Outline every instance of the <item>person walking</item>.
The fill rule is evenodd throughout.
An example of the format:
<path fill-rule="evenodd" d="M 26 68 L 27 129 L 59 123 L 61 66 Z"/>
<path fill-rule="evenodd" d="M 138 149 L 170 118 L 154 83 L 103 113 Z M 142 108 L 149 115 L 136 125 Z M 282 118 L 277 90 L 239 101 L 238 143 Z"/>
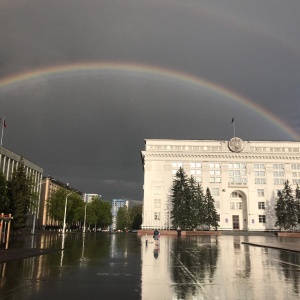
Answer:
<path fill-rule="evenodd" d="M 156 229 L 155 228 L 153 236 L 156 246 L 158 244 L 160 236 L 160 232 Z"/>

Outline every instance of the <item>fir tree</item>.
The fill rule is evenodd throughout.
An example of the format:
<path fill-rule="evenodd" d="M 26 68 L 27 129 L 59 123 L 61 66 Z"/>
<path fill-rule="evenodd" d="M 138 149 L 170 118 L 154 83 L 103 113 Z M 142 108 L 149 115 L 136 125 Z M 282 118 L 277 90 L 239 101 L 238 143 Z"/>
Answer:
<path fill-rule="evenodd" d="M 5 177 L 1 171 L 0 174 L 0 213 L 7 213 L 9 210 L 9 204 L 10 202 L 7 196 L 7 182 L 5 178 Z"/>
<path fill-rule="evenodd" d="M 300 222 L 300 189 L 298 184 L 297 183 L 297 187 L 295 191 L 295 200 L 297 212 L 298 220 L 298 225 Z"/>
<path fill-rule="evenodd" d="M 212 196 L 209 188 L 206 189 L 205 202 L 206 206 L 205 208 L 206 216 L 205 221 L 206 219 L 206 225 L 208 225 L 210 230 L 210 228 L 211 226 L 215 228 L 216 231 L 219 226 L 217 219 L 218 221 L 218 215 L 214 205 L 214 200 Z"/>
<path fill-rule="evenodd" d="M 26 223 L 28 216 L 28 212 L 31 201 L 32 192 L 32 188 L 31 181 L 26 175 L 26 173 L 23 159 L 21 158 L 10 179 L 8 183 L 8 196 L 10 200 L 9 211 L 13 216 L 13 220 L 12 225 L 14 229 L 20 229 L 26 227 Z"/>
<path fill-rule="evenodd" d="M 205 204 L 205 197 L 202 186 L 199 184 L 197 185 L 196 202 L 196 213 L 197 227 L 202 226 L 202 229 L 205 222 L 206 213 Z"/>
<path fill-rule="evenodd" d="M 284 188 L 283 190 L 278 192 L 278 196 L 279 198 L 275 206 L 275 210 L 277 218 L 276 226 L 279 226 L 280 231 L 283 227 L 285 231 L 292 228 L 293 229 L 296 225 L 297 227 L 298 215 L 297 206 L 292 193 L 292 190 L 289 184 L 289 183 L 288 179 L 284 184 Z"/>
<path fill-rule="evenodd" d="M 182 228 L 186 228 L 187 226 L 187 219 L 190 217 L 186 215 L 188 210 L 186 206 L 188 202 L 189 196 L 189 189 L 187 176 L 184 170 L 180 166 L 180 168 L 176 173 L 175 177 L 173 181 L 171 200 L 172 206 L 171 213 L 172 225 L 175 227 L 179 226 Z"/>
<path fill-rule="evenodd" d="M 189 228 L 196 228 L 198 225 L 198 216 L 197 212 L 198 208 L 198 185 L 196 181 L 192 175 L 188 180 L 188 187 L 189 193 L 186 205 L 186 212 L 187 222 L 186 227 Z"/>

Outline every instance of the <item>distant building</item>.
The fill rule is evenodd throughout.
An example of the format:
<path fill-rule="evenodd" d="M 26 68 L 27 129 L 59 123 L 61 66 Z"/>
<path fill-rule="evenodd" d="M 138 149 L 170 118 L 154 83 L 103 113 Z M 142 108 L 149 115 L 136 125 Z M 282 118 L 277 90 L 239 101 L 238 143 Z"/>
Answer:
<path fill-rule="evenodd" d="M 277 200 L 277 191 L 283 189 L 284 182 L 288 179 L 294 191 L 300 182 L 300 142 L 286 141 L 242 141 L 239 137 L 234 137 L 230 141 L 220 140 L 175 140 L 151 139 L 145 140 L 145 150 L 141 152 L 144 171 L 144 200 L 142 229 L 152 229 L 156 228 L 165 229 L 172 228 L 170 213 L 171 209 L 171 192 L 173 177 L 181 166 L 190 178 L 191 174 L 202 186 L 205 191 L 208 186 L 215 201 L 215 206 L 219 215 L 220 230 L 237 230 L 262 231 L 275 228 L 276 221 L 274 207 Z"/>
<path fill-rule="evenodd" d="M 50 176 L 43 178 L 43 180 L 41 186 L 40 203 L 40 207 L 38 217 L 37 224 L 40 228 L 44 228 L 47 226 L 54 226 L 58 225 L 58 222 L 52 219 L 49 214 L 49 201 L 51 197 L 58 189 L 62 188 L 66 190 L 67 191 L 76 193 L 82 196 L 82 192 L 79 191 L 74 188 L 70 187 L 68 183 L 65 183 L 61 182 L 54 178 Z"/>
<path fill-rule="evenodd" d="M 89 194 L 85 193 L 83 196 L 83 199 L 85 203 L 90 203 L 92 201 L 93 197 L 97 197 L 101 198 L 102 196 L 98 194 Z"/>
<path fill-rule="evenodd" d="M 112 222 L 112 224 L 110 225 L 110 229 L 111 231 L 116 230 L 117 222 L 117 214 L 120 207 L 125 207 L 125 205 L 128 209 L 128 204 L 129 204 L 128 200 L 120 199 L 113 199 L 111 203 Z"/>
<path fill-rule="evenodd" d="M 22 157 L 23 158 L 26 174 L 31 179 L 34 184 L 35 188 L 35 192 L 39 192 L 43 174 L 43 168 L 37 165 L 23 157 L 9 150 L 2 146 L 0 146 L 0 170 L 8 181 L 10 178 L 15 168 L 18 164 Z M 27 223 L 29 226 L 33 224 L 34 214 L 35 212 L 31 206 L 30 210 L 30 215 L 29 215 Z"/>

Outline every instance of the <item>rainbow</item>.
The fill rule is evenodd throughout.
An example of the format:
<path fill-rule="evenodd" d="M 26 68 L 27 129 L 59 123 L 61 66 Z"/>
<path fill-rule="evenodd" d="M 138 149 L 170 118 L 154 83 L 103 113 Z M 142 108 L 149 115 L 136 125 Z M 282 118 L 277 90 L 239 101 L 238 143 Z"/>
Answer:
<path fill-rule="evenodd" d="M 300 135 L 293 129 L 276 116 L 264 108 L 245 97 L 227 88 L 212 82 L 203 79 L 197 76 L 187 73 L 165 68 L 143 64 L 110 62 L 91 62 L 89 63 L 83 63 L 60 65 L 51 66 L 39 69 L 32 70 L 25 72 L 16 74 L 0 79 L 0 90 L 8 88 L 14 88 L 19 84 L 25 84 L 39 78 L 52 78 L 64 76 L 69 76 L 69 74 L 85 74 L 97 71 L 117 71 L 118 73 L 133 74 L 143 76 L 147 75 L 150 76 L 152 75 L 162 80 L 167 80 L 173 82 L 178 82 L 182 84 L 190 86 L 193 85 L 197 88 L 202 88 L 243 105 L 247 108 L 258 114 L 280 128 L 290 137 L 295 140 L 300 140 Z"/>

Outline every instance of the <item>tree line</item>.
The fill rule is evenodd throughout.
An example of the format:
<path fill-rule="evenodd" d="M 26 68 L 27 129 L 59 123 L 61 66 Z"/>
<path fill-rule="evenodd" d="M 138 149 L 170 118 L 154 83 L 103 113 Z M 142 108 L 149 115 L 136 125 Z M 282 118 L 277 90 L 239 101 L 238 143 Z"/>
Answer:
<path fill-rule="evenodd" d="M 173 228 L 177 228 L 178 226 L 182 229 L 188 230 L 202 228 L 206 228 L 210 229 L 212 226 L 216 231 L 219 226 L 218 222 L 219 216 L 215 208 L 214 200 L 208 187 L 205 194 L 201 185 L 197 183 L 193 176 L 189 177 L 181 166 L 178 171 L 177 171 L 173 180 L 171 199 L 172 208 L 170 212 Z"/>

